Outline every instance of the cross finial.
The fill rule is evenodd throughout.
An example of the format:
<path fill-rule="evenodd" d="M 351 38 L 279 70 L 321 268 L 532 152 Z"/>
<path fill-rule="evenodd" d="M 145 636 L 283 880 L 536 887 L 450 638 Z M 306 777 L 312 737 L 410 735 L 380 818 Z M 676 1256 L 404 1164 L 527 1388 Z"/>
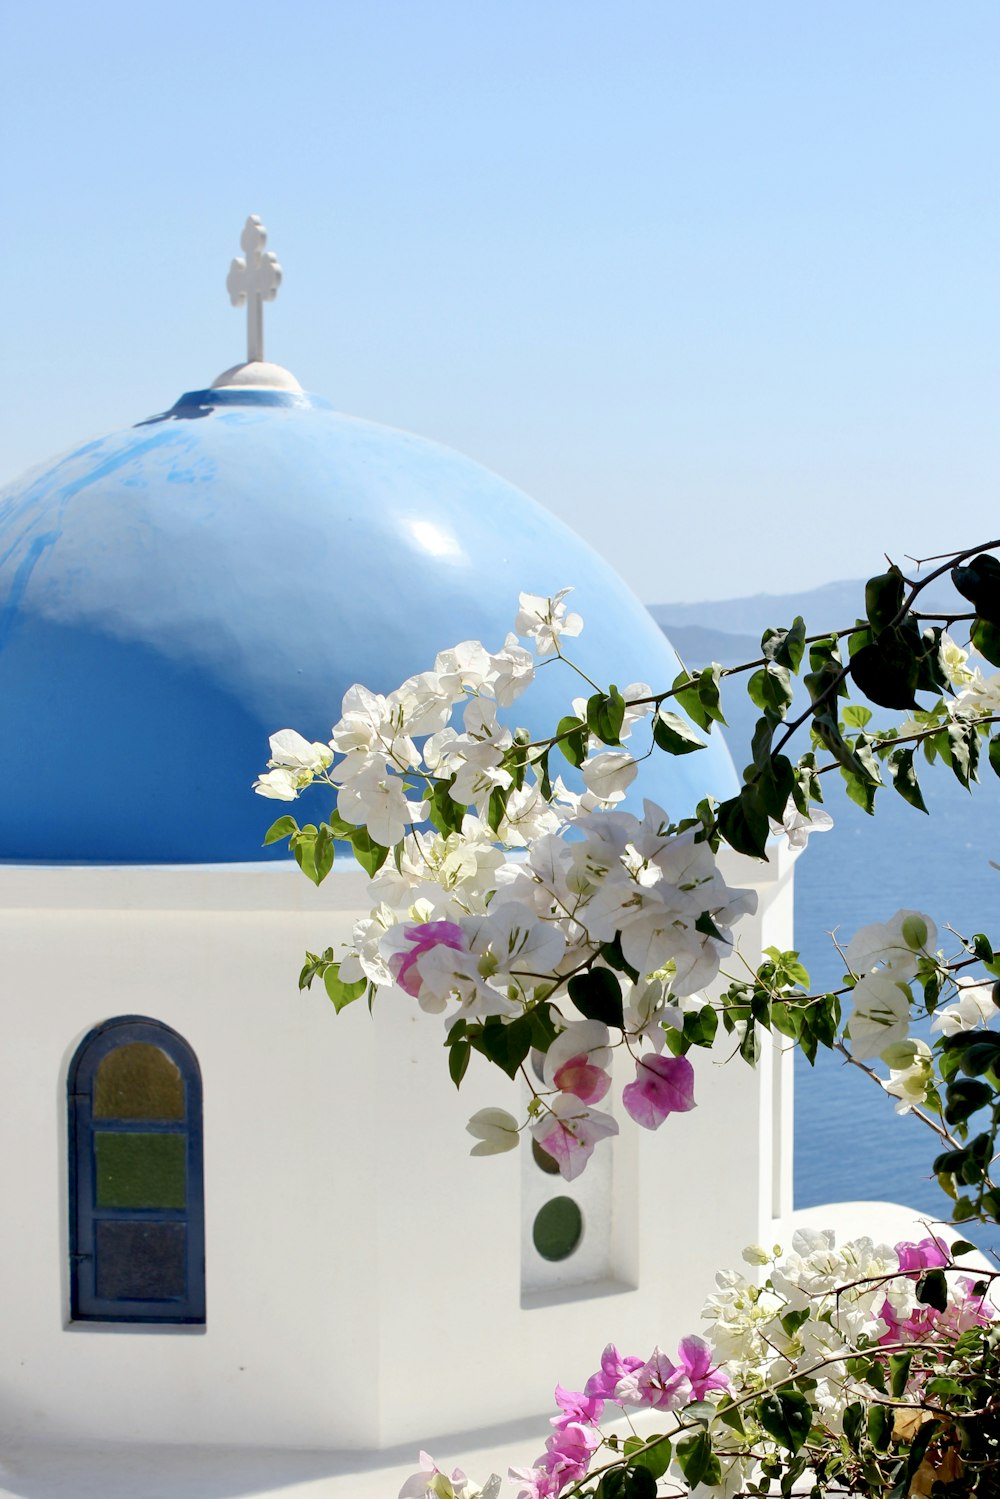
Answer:
<path fill-rule="evenodd" d="M 267 238 L 266 230 L 257 214 L 247 218 L 240 240 L 246 258 L 237 257 L 232 260 L 226 283 L 232 305 L 238 307 L 247 304 L 247 363 L 263 362 L 263 302 L 274 300 L 282 278 L 282 270 L 274 253 L 264 249 Z"/>

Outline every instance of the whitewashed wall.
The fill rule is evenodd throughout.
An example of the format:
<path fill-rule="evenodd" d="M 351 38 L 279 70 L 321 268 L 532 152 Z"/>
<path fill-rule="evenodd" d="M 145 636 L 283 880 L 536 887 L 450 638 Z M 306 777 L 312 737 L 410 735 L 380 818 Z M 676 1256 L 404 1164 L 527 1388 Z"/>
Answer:
<path fill-rule="evenodd" d="M 364 877 L 354 869 L 337 870 L 318 892 L 292 867 L 239 865 L 161 868 L 0 867 L 0 1005 L 3 1017 L 0 1184 L 7 1220 L 0 1242 L 0 1282 L 5 1288 L 4 1336 L 0 1341 L 0 1434 L 38 1443 L 88 1439 L 369 1450 L 545 1412 L 556 1376 L 569 1383 L 590 1373 L 607 1338 L 645 1353 L 653 1330 L 665 1345 L 693 1328 L 714 1267 L 736 1261 L 745 1241 L 769 1238 L 771 1219 L 790 1210 L 791 1060 L 767 1053 L 756 1074 L 737 1060 L 723 1069 L 731 1041 L 696 1059 L 698 1108 L 650 1135 L 627 1122 L 614 1148 L 609 1273 L 597 1284 L 522 1293 L 522 1153 L 472 1161 L 463 1123 L 479 1106 L 512 1103 L 502 1076 L 474 1060 L 459 1095 L 448 1082 L 441 1024 L 398 996 L 382 998 L 372 1019 L 362 1001 L 337 1017 L 319 989 L 300 997 L 294 985 L 303 953 L 343 941 L 363 901 Z M 96 1023 L 129 1012 L 160 1020 L 182 1033 L 199 1057 L 204 1083 L 207 1327 L 195 1329 L 69 1323 L 65 1073 L 79 1041 Z M 764 867 L 733 858 L 725 867 L 730 883 L 757 884 L 762 908 L 740 938 L 751 962 L 764 944 L 791 945 L 791 860 L 783 851 Z"/>

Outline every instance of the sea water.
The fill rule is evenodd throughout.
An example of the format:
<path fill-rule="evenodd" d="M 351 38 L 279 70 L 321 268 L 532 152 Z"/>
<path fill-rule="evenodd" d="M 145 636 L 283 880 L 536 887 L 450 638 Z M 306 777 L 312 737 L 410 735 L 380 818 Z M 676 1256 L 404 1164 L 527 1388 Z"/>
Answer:
<path fill-rule="evenodd" d="M 968 793 L 943 764 L 918 768 L 929 817 L 906 804 L 890 787 L 879 793 L 873 818 L 845 799 L 842 786 L 830 786 L 827 803 L 836 823 L 831 831 L 813 836 L 795 868 L 795 943 L 811 976 L 813 989 L 839 987 L 845 967 L 829 935 L 833 928 L 843 946 L 861 926 L 889 918 L 901 907 L 931 915 L 938 927 L 938 943 L 948 955 L 957 953 L 960 945 L 947 926 L 966 936 L 982 931 L 1000 949 L 1000 873 L 989 860 L 1000 862 L 1000 785 L 984 756 L 983 783 Z M 853 1199 L 878 1199 L 907 1204 L 933 1218 L 948 1217 L 948 1202 L 930 1171 L 931 1160 L 945 1145 L 915 1116 L 895 1114 L 896 1100 L 835 1053 L 821 1052 L 813 1069 L 799 1052 L 796 1061 L 794 1192 L 796 1207 Z M 961 1230 L 983 1247 L 1000 1247 L 1000 1228 L 966 1226 Z"/>

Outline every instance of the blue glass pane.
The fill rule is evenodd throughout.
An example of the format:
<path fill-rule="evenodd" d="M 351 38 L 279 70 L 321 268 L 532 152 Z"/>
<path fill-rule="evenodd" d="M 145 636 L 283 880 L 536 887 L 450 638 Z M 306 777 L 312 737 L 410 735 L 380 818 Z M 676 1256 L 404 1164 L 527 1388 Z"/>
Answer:
<path fill-rule="evenodd" d="M 96 1293 L 99 1298 L 109 1300 L 163 1300 L 183 1297 L 186 1289 L 185 1261 L 187 1228 L 183 1223 L 154 1223 L 122 1221 L 99 1221 L 96 1225 Z"/>

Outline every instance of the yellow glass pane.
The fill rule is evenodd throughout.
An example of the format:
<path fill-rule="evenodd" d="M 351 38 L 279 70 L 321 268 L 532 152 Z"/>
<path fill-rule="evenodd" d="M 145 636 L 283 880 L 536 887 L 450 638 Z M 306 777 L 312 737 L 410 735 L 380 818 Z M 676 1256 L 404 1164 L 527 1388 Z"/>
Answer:
<path fill-rule="evenodd" d="M 185 1112 L 184 1085 L 179 1069 L 172 1059 L 157 1046 L 144 1042 L 125 1043 L 112 1051 L 99 1064 L 94 1084 L 93 1118 L 163 1120 L 182 1120 Z"/>

